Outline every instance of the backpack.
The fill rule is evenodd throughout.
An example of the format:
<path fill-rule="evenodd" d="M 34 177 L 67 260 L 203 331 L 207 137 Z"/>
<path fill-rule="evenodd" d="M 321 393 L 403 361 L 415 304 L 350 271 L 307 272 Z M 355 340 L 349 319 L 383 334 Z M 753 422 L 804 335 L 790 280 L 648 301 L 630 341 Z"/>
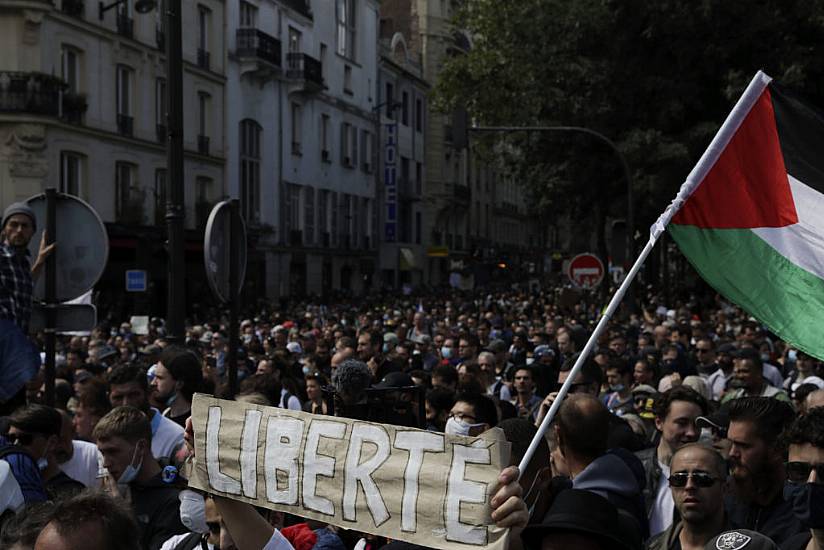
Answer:
<path fill-rule="evenodd" d="M 174 550 L 194 550 L 199 547 L 203 550 L 207 550 L 208 548 L 206 540 L 201 534 L 192 532 L 185 537 L 175 546 Z"/>

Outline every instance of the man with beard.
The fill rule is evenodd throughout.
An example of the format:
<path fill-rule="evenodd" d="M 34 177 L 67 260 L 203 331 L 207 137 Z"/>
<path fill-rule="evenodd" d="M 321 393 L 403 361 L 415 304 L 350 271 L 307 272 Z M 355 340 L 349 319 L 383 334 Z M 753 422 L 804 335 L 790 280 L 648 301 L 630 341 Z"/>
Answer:
<path fill-rule="evenodd" d="M 27 337 L 28 327 L 31 314 L 34 281 L 55 245 L 45 246 L 45 231 L 41 240 L 38 256 L 34 264 L 30 265 L 28 245 L 36 230 L 36 218 L 31 208 L 23 203 L 13 203 L 5 209 L 0 227 L 0 414 L 9 414 L 25 402 L 25 384 L 36 375 L 41 364 L 39 355 Z"/>
<path fill-rule="evenodd" d="M 684 386 L 678 386 L 661 395 L 655 405 L 655 425 L 660 434 L 660 440 L 656 447 L 640 451 L 636 454 L 643 464 L 646 474 L 646 483 L 644 494 L 650 525 L 650 534 L 654 536 L 668 528 L 674 521 L 674 502 L 669 488 L 670 464 L 673 454 L 678 448 L 698 440 L 699 432 L 695 425 L 696 418 L 707 413 L 707 404 L 703 397 L 696 392 Z"/>
<path fill-rule="evenodd" d="M 400 370 L 396 364 L 390 360 L 382 356 L 383 337 L 377 332 L 364 331 L 358 336 L 356 352 L 359 360 L 367 364 L 374 380 L 382 380 L 385 376 L 391 372 L 395 372 Z"/>
<path fill-rule="evenodd" d="M 668 480 L 669 489 L 681 520 L 672 524 L 669 528 L 649 541 L 647 545 L 647 550 L 671 550 L 691 548 L 703 548 L 710 539 L 724 530 L 727 525 L 723 499 L 727 486 L 727 465 L 723 458 L 711 448 L 698 443 L 691 443 L 683 446 L 674 452 L 671 462 L 671 474 Z"/>
<path fill-rule="evenodd" d="M 186 419 L 191 415 L 191 401 L 194 394 L 200 388 L 202 381 L 202 367 L 200 361 L 194 353 L 179 346 L 168 346 L 163 352 L 155 368 L 155 375 L 151 383 L 151 387 L 155 397 L 159 402 L 168 405 L 162 414 L 184 428 Z"/>
<path fill-rule="evenodd" d="M 749 529 L 766 535 L 780 545 L 786 540 L 802 530 L 802 526 L 793 513 L 792 503 L 784 500 L 782 493 L 786 476 L 783 453 L 778 444 L 779 435 L 793 421 L 794 413 L 789 404 L 769 397 L 745 397 L 732 401 L 729 406 L 730 423 L 727 436 L 731 443 L 729 458 L 734 494 L 727 498 L 726 506 L 732 525 L 738 528 Z"/>
<path fill-rule="evenodd" d="M 165 464 L 174 463 L 176 453 L 183 445 L 183 428 L 170 419 L 165 417 L 156 409 L 150 406 L 148 399 L 149 390 L 146 372 L 135 365 L 127 364 L 116 367 L 110 374 L 109 379 L 110 389 L 109 397 L 112 407 L 127 406 L 135 407 L 143 412 L 149 418 L 151 425 L 151 446 L 153 457 Z"/>

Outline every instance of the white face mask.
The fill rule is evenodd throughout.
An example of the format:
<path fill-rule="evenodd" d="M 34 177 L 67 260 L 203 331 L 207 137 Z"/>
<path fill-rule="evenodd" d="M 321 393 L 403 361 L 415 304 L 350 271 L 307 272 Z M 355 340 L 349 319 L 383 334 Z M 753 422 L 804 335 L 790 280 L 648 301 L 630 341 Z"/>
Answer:
<path fill-rule="evenodd" d="M 451 435 L 469 436 L 472 429 L 482 427 L 484 423 L 471 424 L 462 420 L 458 420 L 453 417 L 449 417 L 446 423 L 445 429 L 445 433 Z"/>
<path fill-rule="evenodd" d="M 205 500 L 202 495 L 194 491 L 188 489 L 184 489 L 179 493 L 180 507 L 180 517 L 181 521 L 186 528 L 193 532 L 203 534 L 209 533 L 209 528 L 206 521 L 205 510 Z"/>
<path fill-rule="evenodd" d="M 126 485 L 132 482 L 137 476 L 142 467 L 143 457 L 141 456 L 137 466 L 134 466 L 134 461 L 137 456 L 139 443 L 135 448 L 131 462 L 118 478 L 117 483 L 119 485 Z"/>

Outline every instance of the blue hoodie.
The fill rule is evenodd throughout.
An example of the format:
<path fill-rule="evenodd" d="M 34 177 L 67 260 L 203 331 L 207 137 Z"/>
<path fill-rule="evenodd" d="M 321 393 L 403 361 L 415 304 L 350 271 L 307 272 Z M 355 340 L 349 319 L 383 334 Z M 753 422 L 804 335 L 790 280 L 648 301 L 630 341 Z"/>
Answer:
<path fill-rule="evenodd" d="M 648 519 L 645 511 L 644 498 L 642 493 L 645 483 L 644 469 L 640 461 L 630 452 L 620 448 L 616 448 L 609 451 L 592 462 L 573 480 L 573 488 L 588 490 L 600 495 L 612 503 L 622 512 L 627 514 L 636 520 L 642 539 L 646 540 L 649 535 Z"/>

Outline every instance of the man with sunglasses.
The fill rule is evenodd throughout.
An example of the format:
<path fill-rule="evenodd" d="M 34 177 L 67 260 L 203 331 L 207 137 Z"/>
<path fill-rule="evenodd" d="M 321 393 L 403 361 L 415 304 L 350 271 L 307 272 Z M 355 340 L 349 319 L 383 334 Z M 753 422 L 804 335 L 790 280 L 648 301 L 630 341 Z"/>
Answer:
<path fill-rule="evenodd" d="M 670 462 L 674 452 L 684 445 L 697 441 L 699 432 L 695 425 L 696 418 L 707 413 L 707 404 L 704 398 L 693 390 L 684 386 L 678 386 L 660 395 L 655 405 L 655 426 L 660 435 L 658 446 L 635 453 L 643 464 L 646 474 L 646 484 L 644 490 L 644 496 L 650 523 L 650 534 L 655 535 L 665 530 L 673 523 L 675 507 L 669 488 Z"/>
<path fill-rule="evenodd" d="M 797 418 L 782 436 L 782 442 L 788 451 L 788 460 L 786 464 L 787 482 L 784 488 L 784 499 L 791 503 L 794 515 L 809 530 L 792 537 L 781 547 L 787 550 L 821 550 L 824 546 L 824 408 L 813 408 L 807 415 Z"/>
<path fill-rule="evenodd" d="M 669 550 L 693 548 L 701 548 L 716 535 L 724 530 L 727 525 L 723 502 L 727 481 L 727 467 L 723 458 L 711 448 L 698 443 L 689 443 L 674 451 L 670 464 L 670 474 L 667 480 L 668 488 L 681 520 L 672 524 L 664 531 L 651 539 L 647 545 L 648 550 Z"/>
<path fill-rule="evenodd" d="M 796 415 L 789 404 L 770 397 L 744 397 L 732 401 L 729 406 L 730 423 L 727 436 L 731 444 L 729 454 L 730 473 L 732 478 L 732 494 L 727 497 L 726 508 L 733 526 L 758 532 L 767 536 L 780 545 L 791 536 L 801 532 L 802 526 L 794 514 L 792 503 L 782 497 L 786 477 L 784 453 L 779 444 L 779 436 L 793 421 Z"/>

